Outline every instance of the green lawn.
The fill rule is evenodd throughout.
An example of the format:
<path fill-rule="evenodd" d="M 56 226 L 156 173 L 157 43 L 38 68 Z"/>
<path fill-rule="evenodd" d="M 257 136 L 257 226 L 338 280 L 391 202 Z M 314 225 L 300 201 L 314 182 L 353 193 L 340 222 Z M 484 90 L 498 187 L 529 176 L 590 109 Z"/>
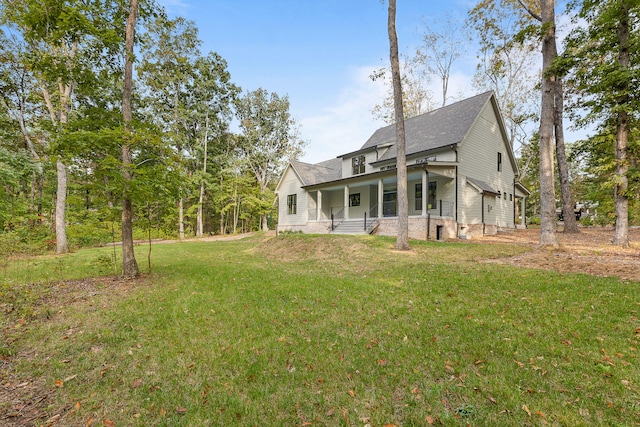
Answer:
<path fill-rule="evenodd" d="M 3 341 L 0 345 L 0 387 L 31 380 L 48 393 L 47 417 L 59 415 L 59 425 L 171 426 L 240 425 L 274 426 L 495 425 L 640 426 L 640 295 L 638 283 L 588 276 L 516 268 L 478 261 L 526 252 L 527 248 L 503 245 L 413 242 L 411 253 L 395 252 L 393 239 L 365 237 L 288 235 L 275 238 L 258 237 L 235 242 L 204 242 L 155 245 L 152 251 L 152 272 L 136 283 L 122 283 L 112 279 L 80 280 L 89 277 L 113 274 L 112 249 L 83 250 L 63 257 L 24 258 L 6 263 L 0 271 Z M 147 268 L 147 248 L 141 246 L 136 255 L 143 271 Z M 12 402 L 0 402 L 0 417 L 17 410 Z"/>

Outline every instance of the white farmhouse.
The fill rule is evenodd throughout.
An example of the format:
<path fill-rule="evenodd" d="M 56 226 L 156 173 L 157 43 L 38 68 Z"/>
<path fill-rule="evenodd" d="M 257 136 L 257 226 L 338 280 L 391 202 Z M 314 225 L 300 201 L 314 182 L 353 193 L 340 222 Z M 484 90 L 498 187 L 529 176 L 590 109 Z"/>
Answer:
<path fill-rule="evenodd" d="M 524 202 L 529 193 L 517 180 L 518 168 L 495 96 L 491 91 L 409 119 L 405 121 L 409 210 L 409 237 L 416 239 L 434 239 L 469 238 L 495 233 L 503 229 L 516 229 L 518 211 L 524 212 Z M 305 233 L 373 233 L 392 236 L 397 234 L 397 189 L 395 124 L 377 130 L 361 148 L 324 162 L 313 164 L 294 161 L 287 166 L 276 188 L 279 206 L 277 231 L 301 231 Z"/>

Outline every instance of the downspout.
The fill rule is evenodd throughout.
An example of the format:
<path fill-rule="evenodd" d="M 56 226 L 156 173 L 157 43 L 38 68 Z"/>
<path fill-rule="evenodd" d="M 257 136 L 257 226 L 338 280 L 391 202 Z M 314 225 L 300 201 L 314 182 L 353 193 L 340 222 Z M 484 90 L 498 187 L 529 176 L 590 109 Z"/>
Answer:
<path fill-rule="evenodd" d="M 481 217 L 483 232 L 483 236 L 485 236 L 485 193 L 483 190 L 482 195 L 481 201 L 482 213 Z"/>
<path fill-rule="evenodd" d="M 278 220 L 275 227 L 276 237 L 278 236 L 279 232 L 279 226 L 280 218 L 279 206 L 280 208 L 279 199 L 279 194 L 276 194 L 275 201 L 276 205 L 276 209 L 278 217 Z"/>
<path fill-rule="evenodd" d="M 426 189 L 423 189 L 423 193 L 426 195 L 427 201 L 426 199 L 427 213 L 427 240 L 430 240 L 430 220 L 429 203 L 428 205 L 429 199 L 429 179 L 430 179 L 428 170 L 425 166 L 426 178 Z"/>
<path fill-rule="evenodd" d="M 458 156 L 457 145 L 454 145 L 453 148 L 455 155 L 455 160 L 456 164 L 455 169 L 455 219 L 457 231 L 457 235 L 461 234 L 460 233 L 458 221 L 458 165 L 457 167 L 458 161 Z"/>
<path fill-rule="evenodd" d="M 516 218 L 516 199 L 515 194 L 516 196 L 516 190 L 515 179 L 514 177 L 513 184 L 513 195 L 512 199 L 513 207 L 513 219 L 514 229 L 517 229 Z"/>

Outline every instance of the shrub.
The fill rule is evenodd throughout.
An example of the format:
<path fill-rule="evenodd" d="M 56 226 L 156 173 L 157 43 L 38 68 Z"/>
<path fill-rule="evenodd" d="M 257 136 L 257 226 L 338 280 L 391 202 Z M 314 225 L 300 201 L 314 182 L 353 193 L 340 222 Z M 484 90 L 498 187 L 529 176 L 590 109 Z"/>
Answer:
<path fill-rule="evenodd" d="M 13 229 L 13 231 L 0 232 L 0 255 L 5 256 L 13 254 L 29 254 L 33 255 L 45 253 L 55 248 L 55 236 L 49 227 L 43 223 L 37 223 L 32 225 L 22 225 Z"/>

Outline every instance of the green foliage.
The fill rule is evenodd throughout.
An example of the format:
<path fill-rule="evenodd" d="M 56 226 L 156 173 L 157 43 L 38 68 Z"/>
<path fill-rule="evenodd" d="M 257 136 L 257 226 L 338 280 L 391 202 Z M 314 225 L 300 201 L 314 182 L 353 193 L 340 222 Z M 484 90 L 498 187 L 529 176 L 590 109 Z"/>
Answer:
<path fill-rule="evenodd" d="M 10 231 L 5 231 L 0 233 L 0 256 L 7 257 L 11 255 L 32 255 L 45 253 L 55 248 L 55 236 L 52 232 L 49 226 L 41 222 L 37 218 L 22 224 L 13 226 Z"/>
<path fill-rule="evenodd" d="M 572 162 L 582 165 L 582 173 L 573 180 L 581 183 L 578 187 L 577 200 L 587 201 L 598 204 L 597 211 L 599 215 L 598 223 L 606 225 L 615 223 L 615 202 L 614 197 L 615 171 L 616 165 L 614 151 L 616 135 L 612 126 L 600 130 L 597 134 L 586 140 L 578 141 L 572 149 L 571 158 Z M 636 160 L 640 157 L 640 149 L 639 130 L 634 128 L 631 132 L 629 140 L 629 171 L 627 175 L 629 180 L 627 194 L 629 198 L 629 224 L 640 224 L 640 168 Z"/>

